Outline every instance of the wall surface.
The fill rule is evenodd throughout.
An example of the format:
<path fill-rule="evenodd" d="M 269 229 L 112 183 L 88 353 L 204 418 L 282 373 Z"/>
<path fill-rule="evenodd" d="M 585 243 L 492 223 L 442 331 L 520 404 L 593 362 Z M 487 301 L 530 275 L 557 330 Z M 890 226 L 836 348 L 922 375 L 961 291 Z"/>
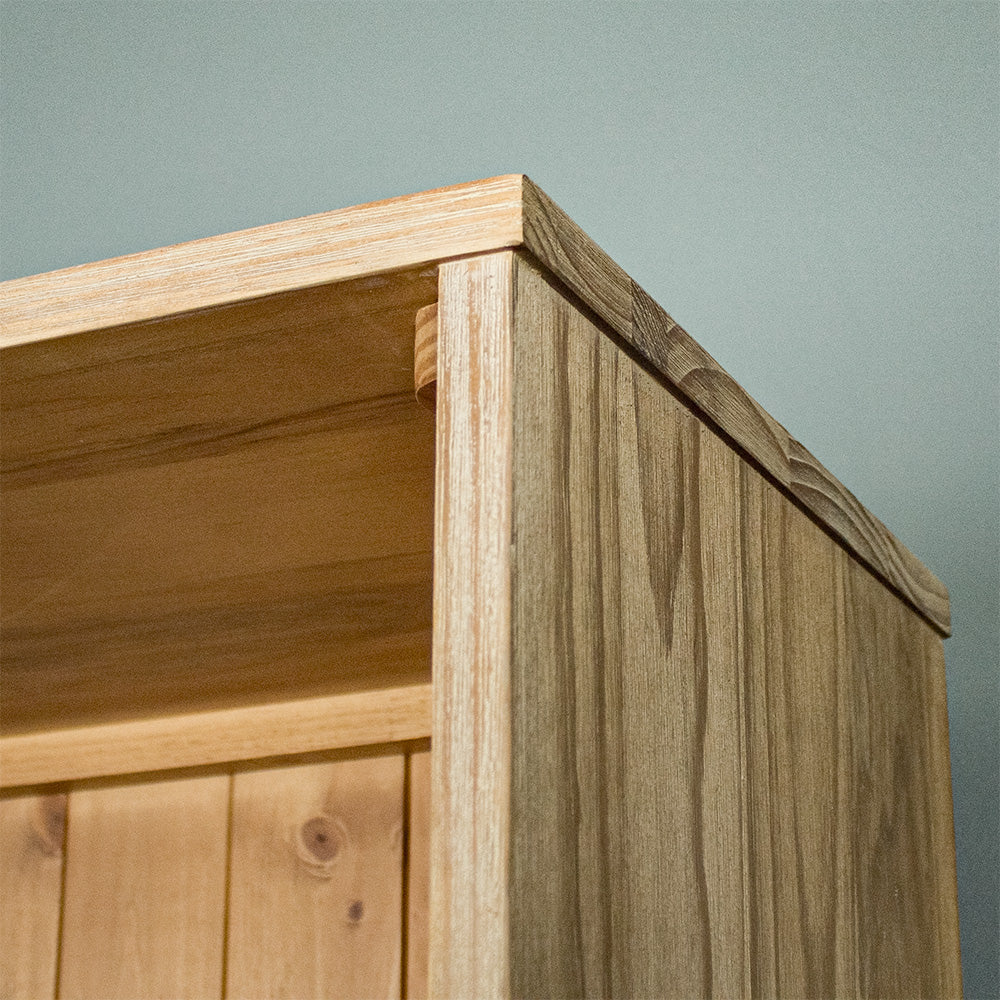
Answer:
<path fill-rule="evenodd" d="M 0 277 L 8 278 L 492 174 L 526 171 L 760 401 L 949 585 L 955 635 L 946 645 L 965 988 L 969 998 L 1000 996 L 998 874 L 1000 870 L 1000 723 L 998 487 L 998 121 L 1000 10 L 993 3 L 823 4 L 636 3 L 618 6 L 580 2 L 517 3 L 157 2 L 6 0 L 0 8 Z"/>

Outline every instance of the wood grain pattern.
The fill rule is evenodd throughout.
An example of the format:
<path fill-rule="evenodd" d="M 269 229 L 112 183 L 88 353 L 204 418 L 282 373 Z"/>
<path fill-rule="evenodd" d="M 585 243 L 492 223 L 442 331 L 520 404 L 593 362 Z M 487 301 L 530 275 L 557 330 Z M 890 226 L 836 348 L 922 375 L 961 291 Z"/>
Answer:
<path fill-rule="evenodd" d="M 403 756 L 384 757 L 238 773 L 234 786 L 226 996 L 233 1000 L 256 998 L 398 998 L 400 994 L 403 792 Z"/>
<path fill-rule="evenodd" d="M 427 275 L 411 274 L 291 294 L 117 330 L 66 338 L 4 351 L 2 552 L 5 695 L 0 713 L 6 733 L 64 726 L 331 693 L 366 684 L 371 672 L 383 671 L 385 684 L 429 680 L 434 421 L 413 399 L 413 312 L 437 294 Z"/>
<path fill-rule="evenodd" d="M 510 175 L 353 208 L 4 283 L 0 288 L 0 345 L 43 343 L 72 334 L 149 321 L 185 322 L 180 313 L 209 314 L 219 306 L 253 310 L 285 295 L 343 283 L 393 282 L 384 272 L 418 273 L 432 281 L 435 264 L 446 259 L 508 247 L 524 247 L 769 474 L 803 507 L 946 636 L 950 628 L 947 589 L 798 442 L 764 412 L 659 306 L 531 181 L 520 175 Z M 174 440 L 145 439 L 127 446 L 144 454 L 162 455 L 180 447 L 206 447 L 199 433 Z M 86 462 L 113 460 L 122 453 L 118 442 L 108 450 L 87 457 Z M 34 468 L 16 472 L 20 476 L 51 472 Z"/>
<path fill-rule="evenodd" d="M 227 828 L 230 779 L 223 775 L 162 782 L 75 789 L 71 794 L 66 859 L 65 900 L 61 954 L 60 998 L 71 1000 L 153 997 L 218 998 L 222 990 Z"/>
<path fill-rule="evenodd" d="M 434 589 L 432 783 L 430 993 L 436 997 L 496 997 L 509 995 L 507 892 L 510 710 L 510 418 L 513 254 L 503 253 L 443 265 L 440 274 Z"/>
<path fill-rule="evenodd" d="M 55 997 L 59 916 L 61 903 L 66 807 L 66 794 L 56 794 L 0 797 L 0 957 L 0 995 L 6 1000 L 42 1000 Z"/>
<path fill-rule="evenodd" d="M 518 260 L 514 330 L 509 963 L 513 996 L 959 996 L 960 982 L 941 639 L 753 466 L 620 349 L 527 261 Z"/>
<path fill-rule="evenodd" d="M 273 756 L 341 749 L 430 738 L 431 730 L 431 684 L 419 684 L 395 688 L 380 688 L 312 699 L 271 703 L 213 712 L 208 711 L 121 723 L 44 731 L 0 738 L 0 785 L 11 787 L 253 760 Z"/>
<path fill-rule="evenodd" d="M 938 997 L 961 995 L 943 659 L 940 640 L 861 568 L 747 468 L 741 481 L 745 621 L 779 620 L 781 628 L 757 625 L 746 638 L 746 715 L 751 949 L 755 957 L 753 993 L 768 995 Z"/>
<path fill-rule="evenodd" d="M 431 794 L 431 751 L 425 750 L 409 755 L 408 824 L 407 889 L 406 936 L 406 960 L 404 997 L 408 1000 L 427 1000 L 429 993 L 428 973 L 429 969 L 430 867 L 430 835 L 432 819 Z"/>
<path fill-rule="evenodd" d="M 745 977 L 739 729 L 738 509 L 735 504 L 737 457 L 693 418 L 677 420 L 678 404 L 528 264 L 518 264 L 514 396 L 513 703 L 510 906 L 512 996 L 675 997 L 742 995 Z"/>
<path fill-rule="evenodd" d="M 414 375 L 415 392 L 419 401 L 433 409 L 436 398 L 437 374 L 437 361 L 438 313 L 437 302 L 419 309 L 415 321 Z"/>
<path fill-rule="evenodd" d="M 950 635 L 950 616 L 947 589 L 908 549 L 797 441 L 776 421 L 768 415 L 682 328 L 539 189 L 524 178 L 524 246 L 686 398 L 771 475 L 797 503 L 815 517 L 846 547 L 944 634 Z"/>
<path fill-rule="evenodd" d="M 374 275 L 437 262 L 443 258 L 487 251 L 521 241 L 521 175 L 509 175 L 363 205 L 16 280 L 0 283 L 0 345 L 25 343 L 175 314 L 327 283 Z"/>

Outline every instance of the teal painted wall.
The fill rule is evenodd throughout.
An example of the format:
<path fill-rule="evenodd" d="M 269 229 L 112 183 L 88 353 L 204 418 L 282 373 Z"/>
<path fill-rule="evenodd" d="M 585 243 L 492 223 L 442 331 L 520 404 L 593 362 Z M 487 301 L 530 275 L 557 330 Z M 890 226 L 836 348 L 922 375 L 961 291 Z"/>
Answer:
<path fill-rule="evenodd" d="M 1000 750 L 998 400 L 998 122 L 1000 7 L 993 3 L 532 3 L 136 2 L 4 2 L 0 8 L 0 277 L 12 277 L 502 172 L 527 172 L 951 587 L 955 633 L 947 651 L 964 969 L 968 998 L 999 997 Z"/>

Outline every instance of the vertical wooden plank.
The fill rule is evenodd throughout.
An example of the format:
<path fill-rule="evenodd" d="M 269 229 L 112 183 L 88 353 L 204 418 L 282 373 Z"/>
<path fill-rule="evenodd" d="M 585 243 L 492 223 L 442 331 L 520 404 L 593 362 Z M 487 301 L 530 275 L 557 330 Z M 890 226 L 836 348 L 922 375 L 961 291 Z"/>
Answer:
<path fill-rule="evenodd" d="M 409 759 L 407 883 L 406 939 L 407 943 L 404 997 L 408 1000 L 428 1000 L 430 846 L 431 808 L 431 751 L 412 753 Z"/>
<path fill-rule="evenodd" d="M 743 913 L 739 683 L 740 606 L 738 583 L 737 461 L 734 455 L 526 261 L 518 261 L 514 353 L 514 524 L 512 689 L 513 707 L 510 900 L 512 993 L 516 996 L 739 996 L 745 984 Z"/>
<path fill-rule="evenodd" d="M 395 755 L 239 773 L 234 777 L 226 996 L 231 1000 L 365 997 L 398 999 L 401 985 L 403 756 Z"/>
<path fill-rule="evenodd" d="M 41 1000 L 55 995 L 59 921 L 67 796 L 63 794 L 0 797 L 0 995 L 6 1000 Z"/>
<path fill-rule="evenodd" d="M 756 624 L 749 649 L 747 745 L 751 810 L 749 822 L 753 842 L 750 877 L 751 919 L 755 993 L 820 997 L 855 993 L 851 943 L 838 934 L 853 907 L 841 822 L 848 822 L 849 777 L 841 766 L 843 743 L 851 734 L 841 723 L 844 652 L 838 629 L 834 586 L 840 548 L 749 468 L 743 474 L 747 499 L 743 529 L 747 550 L 743 568 L 749 602 L 744 616 Z M 754 864 L 761 855 L 767 873 L 763 874 Z"/>
<path fill-rule="evenodd" d="M 71 794 L 67 850 L 60 986 L 61 1000 L 151 997 L 219 998 L 221 991 L 229 778 L 223 775 L 76 789 Z"/>
<path fill-rule="evenodd" d="M 805 997 L 853 996 L 948 997 L 961 996 L 943 670 L 940 639 L 926 624 L 755 471 L 745 466 L 741 477 L 745 643 L 748 910 L 754 994 Z"/>
<path fill-rule="evenodd" d="M 510 730 L 510 402 L 513 253 L 502 253 L 442 264 L 439 273 L 439 294 L 433 668 L 432 787 L 430 992 L 435 997 L 501 998 L 509 993 L 507 902 Z"/>
<path fill-rule="evenodd" d="M 955 858 L 950 786 L 944 659 L 940 636 L 845 554 L 841 564 L 847 658 L 852 694 L 849 719 L 851 796 L 844 818 L 850 824 L 851 876 L 856 904 L 854 934 L 859 995 L 960 997 L 962 992 L 955 890 Z"/>

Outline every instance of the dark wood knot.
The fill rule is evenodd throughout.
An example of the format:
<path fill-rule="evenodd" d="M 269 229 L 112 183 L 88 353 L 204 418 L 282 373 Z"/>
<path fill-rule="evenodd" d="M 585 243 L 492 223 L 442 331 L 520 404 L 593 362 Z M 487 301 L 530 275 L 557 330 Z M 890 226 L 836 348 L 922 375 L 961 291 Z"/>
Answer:
<path fill-rule="evenodd" d="M 316 816 L 306 821 L 300 829 L 300 841 L 313 861 L 323 864 L 330 862 L 336 857 L 341 848 L 340 835 L 334 823 L 327 816 Z"/>

